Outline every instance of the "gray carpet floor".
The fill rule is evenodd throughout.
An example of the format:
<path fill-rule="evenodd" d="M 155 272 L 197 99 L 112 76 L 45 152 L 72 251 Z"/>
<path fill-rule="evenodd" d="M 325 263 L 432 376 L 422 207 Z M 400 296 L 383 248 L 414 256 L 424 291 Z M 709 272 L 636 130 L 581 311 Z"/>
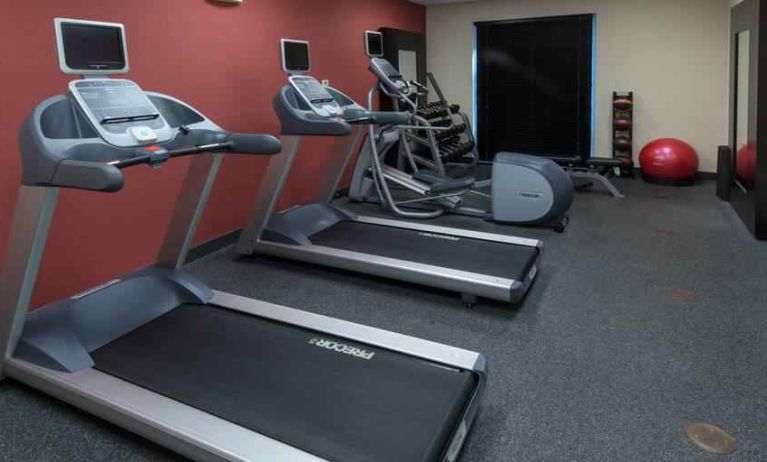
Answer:
<path fill-rule="evenodd" d="M 729 207 L 715 198 L 712 182 L 689 188 L 668 188 L 635 181 L 619 181 L 629 198 L 617 201 L 597 192 L 577 194 L 568 231 L 560 235 L 548 230 L 507 227 L 456 216 L 440 218 L 438 223 L 541 238 L 547 243 L 540 276 L 527 299 L 515 308 L 488 302 L 467 310 L 455 294 L 302 264 L 263 258 L 236 259 L 228 249 L 192 263 L 188 270 L 218 289 L 483 352 L 488 358 L 490 373 L 482 410 L 462 456 L 464 462 L 529 461 L 767 461 L 767 244 L 754 241 Z M 49 461 L 178 460 L 176 456 L 116 428 L 9 380 L 0 383 L 0 461 Z M 698 421 L 712 422 L 737 436 L 738 450 L 734 456 L 711 456 L 692 446 L 683 435 L 687 424 Z M 351 208 L 377 214 L 375 205 L 356 205 Z"/>

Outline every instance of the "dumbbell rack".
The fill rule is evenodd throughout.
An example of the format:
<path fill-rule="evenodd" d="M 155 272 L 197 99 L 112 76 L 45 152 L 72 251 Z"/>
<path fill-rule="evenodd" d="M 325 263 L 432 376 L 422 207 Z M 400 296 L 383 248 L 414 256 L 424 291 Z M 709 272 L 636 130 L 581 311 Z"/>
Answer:
<path fill-rule="evenodd" d="M 431 126 L 444 128 L 444 130 L 434 132 L 439 151 L 445 164 L 457 163 L 469 167 L 475 165 L 478 159 L 475 140 L 468 117 L 461 110 L 460 106 L 449 103 L 444 96 L 433 74 L 427 73 L 428 80 L 438 99 L 434 102 L 419 107 L 417 114 L 428 121 Z"/>
<path fill-rule="evenodd" d="M 612 107 L 612 130 L 613 158 L 625 160 L 625 166 L 620 167 L 618 173 L 622 176 L 633 176 L 633 153 L 634 131 L 634 96 L 633 92 L 617 92 L 613 92 Z"/>

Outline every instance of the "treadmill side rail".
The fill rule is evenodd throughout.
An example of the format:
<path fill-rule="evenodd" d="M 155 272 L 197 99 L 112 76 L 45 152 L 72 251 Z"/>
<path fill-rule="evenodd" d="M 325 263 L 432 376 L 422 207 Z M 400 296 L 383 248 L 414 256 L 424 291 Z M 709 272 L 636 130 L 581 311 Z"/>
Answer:
<path fill-rule="evenodd" d="M 425 359 L 455 368 L 474 371 L 482 377 L 485 373 L 486 363 L 484 356 L 479 353 L 389 331 L 368 326 L 252 299 L 224 292 L 215 291 L 211 303 L 229 309 L 309 329 L 327 333 L 327 334 Z"/>
<path fill-rule="evenodd" d="M 495 242 L 543 249 L 543 242 L 539 240 L 506 235 L 469 230 L 458 228 L 430 225 L 420 223 L 366 216 L 356 216 L 354 220 L 364 223 L 390 227 L 407 229 L 433 233 Z"/>
<path fill-rule="evenodd" d="M 286 462 L 322 462 L 322 459 L 199 410 L 91 368 L 74 374 L 53 371 L 33 365 L 18 359 L 9 359 L 6 364 L 6 372 L 11 377 L 161 445 L 196 461 L 227 462 L 275 461 Z"/>
<path fill-rule="evenodd" d="M 260 241 L 253 250 L 261 254 L 302 261 L 413 283 L 505 302 L 512 302 L 521 299 L 520 291 L 530 285 L 520 281 L 483 274 L 446 268 L 438 266 L 329 247 L 310 244 L 301 246 Z"/>

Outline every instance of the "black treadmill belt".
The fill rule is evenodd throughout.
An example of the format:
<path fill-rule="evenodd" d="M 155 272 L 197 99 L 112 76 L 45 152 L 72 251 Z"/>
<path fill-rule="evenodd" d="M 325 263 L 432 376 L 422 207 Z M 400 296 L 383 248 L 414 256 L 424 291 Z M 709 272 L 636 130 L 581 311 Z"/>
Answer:
<path fill-rule="evenodd" d="M 475 374 L 443 367 L 398 353 L 337 339 L 312 331 L 213 306 L 182 305 L 169 313 L 93 352 L 97 369 L 326 459 L 346 462 L 435 461 L 439 459 L 477 383 Z M 344 348 L 325 341 L 335 341 L 363 351 L 337 351 Z"/>
<path fill-rule="evenodd" d="M 387 257 L 510 279 L 523 281 L 538 257 L 538 248 L 467 238 L 460 238 L 359 222 L 342 221 L 310 237 L 312 244 Z"/>

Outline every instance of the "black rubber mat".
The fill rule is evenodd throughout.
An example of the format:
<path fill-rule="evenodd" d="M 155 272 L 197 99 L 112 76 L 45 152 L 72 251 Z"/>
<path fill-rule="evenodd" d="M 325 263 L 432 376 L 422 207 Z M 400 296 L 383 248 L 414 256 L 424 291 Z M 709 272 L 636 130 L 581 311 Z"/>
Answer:
<path fill-rule="evenodd" d="M 334 338 L 311 331 L 213 306 L 182 305 L 171 312 L 99 349 L 92 354 L 98 369 L 326 459 L 347 462 L 438 461 L 477 383 L 474 373 L 444 367 L 401 354 Z"/>
<path fill-rule="evenodd" d="M 318 245 L 398 259 L 515 280 L 523 281 L 540 254 L 537 248 L 466 238 L 459 238 L 443 235 L 357 222 L 340 222 L 310 237 L 312 243 Z"/>

